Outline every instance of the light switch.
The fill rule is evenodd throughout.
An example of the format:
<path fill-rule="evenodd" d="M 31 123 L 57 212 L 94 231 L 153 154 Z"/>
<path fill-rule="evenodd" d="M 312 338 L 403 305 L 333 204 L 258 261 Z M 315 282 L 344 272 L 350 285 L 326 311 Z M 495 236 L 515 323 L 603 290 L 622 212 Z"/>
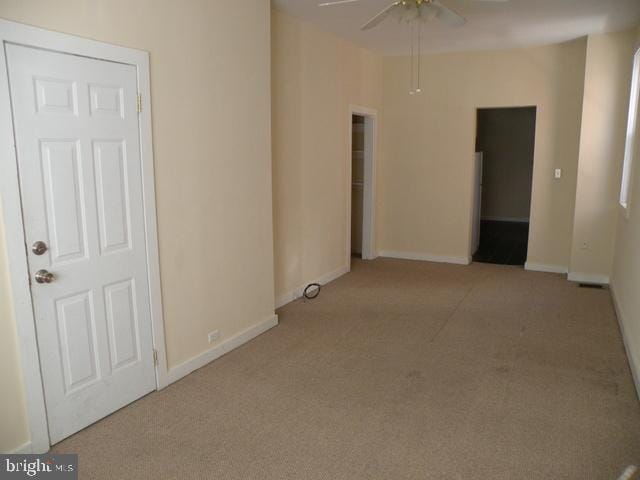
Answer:
<path fill-rule="evenodd" d="M 555 179 L 560 179 L 562 176 L 562 169 L 556 167 L 554 175 Z"/>

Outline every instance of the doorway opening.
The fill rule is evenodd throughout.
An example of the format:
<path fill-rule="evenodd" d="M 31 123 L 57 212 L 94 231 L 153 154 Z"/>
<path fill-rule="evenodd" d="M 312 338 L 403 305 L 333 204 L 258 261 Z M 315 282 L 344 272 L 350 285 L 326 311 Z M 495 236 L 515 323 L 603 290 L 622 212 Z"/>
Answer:
<path fill-rule="evenodd" d="M 363 215 L 364 199 L 364 137 L 365 117 L 358 115 L 352 115 L 352 145 L 351 156 L 352 160 L 351 205 L 351 256 L 357 258 L 362 258 L 362 250 L 363 228 L 364 219 Z"/>
<path fill-rule="evenodd" d="M 472 249 L 473 261 L 487 263 L 511 265 L 524 265 L 527 258 L 532 187 L 536 118 L 536 107 L 515 107 L 513 108 L 483 108 L 477 110 L 477 124 L 475 170 L 475 204 Z"/>
<path fill-rule="evenodd" d="M 370 259 L 374 258 L 372 234 L 373 230 L 373 196 L 375 129 L 376 112 L 357 107 L 350 110 L 350 137 L 351 145 L 350 152 L 351 156 L 350 169 L 350 203 L 348 232 L 349 230 L 349 241 L 348 250 L 350 258 Z"/>

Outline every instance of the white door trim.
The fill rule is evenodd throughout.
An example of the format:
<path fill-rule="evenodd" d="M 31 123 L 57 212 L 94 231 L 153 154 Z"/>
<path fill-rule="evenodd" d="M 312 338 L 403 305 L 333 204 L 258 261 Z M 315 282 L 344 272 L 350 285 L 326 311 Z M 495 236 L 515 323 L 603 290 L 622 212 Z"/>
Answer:
<path fill-rule="evenodd" d="M 37 48 L 133 65 L 137 68 L 138 90 L 142 97 L 143 107 L 139 117 L 145 228 L 150 302 L 154 348 L 157 352 L 156 379 L 157 388 L 161 389 L 168 384 L 158 251 L 151 121 L 149 59 L 148 52 L 108 44 L 0 19 L 0 140 L 0 192 L 14 314 L 18 338 L 29 425 L 31 449 L 34 453 L 46 452 L 50 447 L 42 379 L 36 337 L 35 322 L 29 284 L 29 276 L 25 246 L 25 239 L 14 137 L 5 49 L 6 43 L 14 43 Z"/>
<path fill-rule="evenodd" d="M 354 105 L 349 105 L 348 128 L 348 146 L 349 160 L 347 164 L 347 213 L 346 236 L 347 240 L 346 251 L 346 263 L 350 272 L 351 254 L 351 202 L 352 162 L 352 115 L 360 115 L 365 117 L 365 137 L 364 170 L 363 217 L 363 234 L 362 259 L 373 259 L 377 257 L 374 246 L 375 218 L 375 196 L 376 174 L 376 156 L 378 113 L 376 109 Z"/>

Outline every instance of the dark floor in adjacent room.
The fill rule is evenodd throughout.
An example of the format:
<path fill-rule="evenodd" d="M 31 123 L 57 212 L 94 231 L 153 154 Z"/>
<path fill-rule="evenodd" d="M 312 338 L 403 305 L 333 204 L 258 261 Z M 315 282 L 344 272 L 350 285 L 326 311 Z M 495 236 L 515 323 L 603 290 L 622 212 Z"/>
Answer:
<path fill-rule="evenodd" d="M 478 263 L 468 266 L 386 259 L 353 262 L 352 272 L 325 286 L 316 300 L 294 302 L 279 310 L 280 325 L 163 390 L 147 396 L 55 446 L 54 452 L 79 453 L 80 479 L 143 479 L 368 480 L 372 479 L 461 480 L 501 480 L 616 479 L 627 465 L 640 463 L 640 409 L 608 290 L 580 288 L 559 274 L 529 272 L 519 268 Z"/>
<path fill-rule="evenodd" d="M 473 255 L 473 262 L 489 263 L 507 265 L 524 265 L 526 261 L 528 244 L 529 222 L 510 222 L 482 220 L 481 222 L 480 243 L 478 251 Z"/>

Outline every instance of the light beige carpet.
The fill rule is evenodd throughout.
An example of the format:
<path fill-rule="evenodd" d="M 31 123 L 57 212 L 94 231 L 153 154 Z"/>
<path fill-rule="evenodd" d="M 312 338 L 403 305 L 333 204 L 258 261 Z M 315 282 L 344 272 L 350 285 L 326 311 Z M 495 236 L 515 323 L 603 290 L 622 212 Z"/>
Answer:
<path fill-rule="evenodd" d="M 79 453 L 80 478 L 87 479 L 479 479 L 615 479 L 629 463 L 640 463 L 640 412 L 608 290 L 581 289 L 559 275 L 527 272 L 514 267 L 475 264 L 470 267 L 381 259 L 371 262 L 355 262 L 351 273 L 323 288 L 318 300 L 293 302 L 279 311 L 281 325 L 162 391 L 150 395 L 57 445 L 54 451 Z"/>

